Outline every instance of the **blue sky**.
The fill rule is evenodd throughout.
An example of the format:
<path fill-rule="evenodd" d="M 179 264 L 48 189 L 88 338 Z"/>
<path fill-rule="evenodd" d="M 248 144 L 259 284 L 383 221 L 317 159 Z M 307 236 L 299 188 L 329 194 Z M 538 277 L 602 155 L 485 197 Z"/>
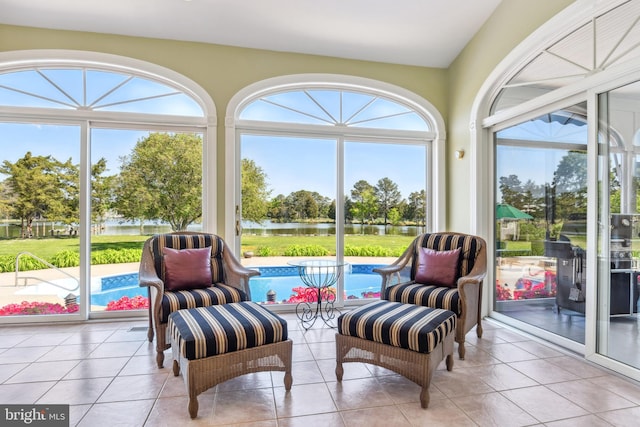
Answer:
<path fill-rule="evenodd" d="M 249 136 L 244 139 L 242 145 L 242 155 L 255 161 L 267 173 L 269 186 L 274 196 L 304 189 L 317 192 L 333 199 L 336 193 L 336 142 L 332 140 L 266 137 Z M 374 186 L 380 178 L 388 177 L 398 185 L 403 197 L 407 198 L 410 193 L 422 189 L 424 185 L 425 168 L 424 163 L 425 147 L 419 146 L 347 142 L 345 153 L 345 189 L 347 196 L 356 181 L 364 179 Z M 50 155 L 62 161 L 71 157 L 75 163 L 79 163 L 80 127 L 60 125 L 37 125 L 0 123 L 0 160 L 14 162 L 30 151 L 35 155 Z M 111 174 L 117 173 L 120 164 L 119 157 L 130 152 L 138 139 L 144 137 L 148 132 L 140 131 L 95 129 L 91 132 L 93 140 L 92 153 L 93 161 L 105 156 Z"/>
<path fill-rule="evenodd" d="M 287 195 L 292 192 L 304 189 L 317 192 L 326 197 L 335 198 L 336 190 L 336 140 L 323 140 L 315 138 L 283 138 L 268 136 L 245 135 L 242 140 L 241 149 L 242 157 L 253 160 L 266 173 L 269 187 L 273 190 L 272 197 L 281 194 Z M 347 142 L 345 148 L 345 192 L 347 196 L 357 180 L 365 180 L 375 186 L 380 178 L 388 177 L 397 184 L 404 198 L 408 197 L 410 193 L 424 189 L 425 175 L 425 146 L 396 145 L 375 143 Z"/>

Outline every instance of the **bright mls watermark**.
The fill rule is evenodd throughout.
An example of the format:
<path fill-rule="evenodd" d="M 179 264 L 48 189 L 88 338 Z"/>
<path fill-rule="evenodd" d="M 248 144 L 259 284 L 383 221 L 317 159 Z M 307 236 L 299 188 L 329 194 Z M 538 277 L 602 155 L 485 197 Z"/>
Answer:
<path fill-rule="evenodd" d="M 69 405 L 60 404 L 58 405 L 0 405 L 0 427 L 21 426 L 56 427 L 69 427 Z"/>

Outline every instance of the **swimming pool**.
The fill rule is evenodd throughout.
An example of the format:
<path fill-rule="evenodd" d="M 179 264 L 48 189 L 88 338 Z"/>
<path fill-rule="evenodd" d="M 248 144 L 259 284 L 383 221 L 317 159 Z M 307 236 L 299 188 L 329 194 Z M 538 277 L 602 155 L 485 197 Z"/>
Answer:
<path fill-rule="evenodd" d="M 284 302 L 297 293 L 291 290 L 297 287 L 305 287 L 299 276 L 297 267 L 289 266 L 271 266 L 257 268 L 261 273 L 261 275 L 250 279 L 250 285 L 252 300 L 256 302 L 267 302 L 267 293 L 271 290 L 275 292 L 275 301 L 280 302 Z M 349 264 L 344 273 L 344 285 L 346 298 L 350 299 L 363 298 L 366 292 L 376 293 L 380 291 L 381 279 L 380 275 L 372 271 L 372 269 L 383 265 L 371 264 Z"/>
<path fill-rule="evenodd" d="M 267 266 L 254 268 L 260 271 L 261 275 L 250 279 L 250 288 L 253 302 L 267 302 L 267 292 L 273 290 L 275 294 L 275 301 L 283 302 L 296 293 L 291 290 L 304 285 L 299 277 L 297 268 L 290 266 Z M 138 286 L 138 272 L 118 275 L 101 277 L 100 287 L 92 291 L 91 304 L 97 306 L 105 306 L 111 301 L 115 301 L 124 296 L 132 298 L 137 295 L 147 296 L 146 290 Z M 369 292 L 374 293 L 379 292 L 381 283 L 381 276 L 371 270 L 383 264 L 350 264 L 344 273 L 345 294 L 348 299 L 363 298 L 365 293 Z"/>

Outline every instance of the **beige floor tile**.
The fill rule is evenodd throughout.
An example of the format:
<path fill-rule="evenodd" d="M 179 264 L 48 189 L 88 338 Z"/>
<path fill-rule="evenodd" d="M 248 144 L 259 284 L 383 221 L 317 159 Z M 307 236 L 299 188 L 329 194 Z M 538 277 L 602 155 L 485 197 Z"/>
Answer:
<path fill-rule="evenodd" d="M 278 427 L 344 427 L 345 424 L 339 412 L 330 413 L 287 418 L 280 418 L 278 421 Z"/>
<path fill-rule="evenodd" d="M 70 405 L 69 410 L 69 426 L 76 426 L 86 414 L 93 405 L 87 404 L 82 405 Z"/>
<path fill-rule="evenodd" d="M 383 406 L 375 408 L 375 410 L 368 409 L 350 410 L 342 412 L 345 427 L 387 427 L 391 426 L 396 427 L 410 427 L 412 424 L 405 416 L 400 409 L 395 406 Z"/>
<path fill-rule="evenodd" d="M 9 379 L 4 383 L 18 383 L 39 382 L 60 380 L 80 362 L 76 360 L 77 361 L 65 361 L 41 362 L 33 363 Z"/>
<path fill-rule="evenodd" d="M 357 362 L 350 362 L 348 363 L 343 363 L 343 380 L 348 380 L 362 378 L 369 378 L 374 376 L 368 368 L 373 365 Z M 322 375 L 327 382 L 334 382 L 338 380 L 335 373 L 336 365 L 335 357 L 332 359 L 324 359 L 316 361 Z"/>
<path fill-rule="evenodd" d="M 530 378 L 518 371 L 512 368 L 507 364 L 497 364 L 456 370 L 471 376 L 474 376 L 481 380 L 495 390 L 499 391 L 503 390 L 534 386 L 538 384 Z"/>
<path fill-rule="evenodd" d="M 365 379 L 344 380 L 341 382 L 326 384 L 338 410 L 347 410 L 354 409 L 369 408 L 387 405 L 392 402 L 391 398 L 375 378 L 363 378 Z"/>
<path fill-rule="evenodd" d="M 0 334 L 0 349 L 9 348 L 13 347 L 25 341 L 29 337 L 24 335 L 18 334 L 13 334 L 9 335 L 5 334 Z"/>
<path fill-rule="evenodd" d="M 327 342 L 319 342 L 309 343 L 308 346 L 313 355 L 314 359 L 318 360 L 323 359 L 329 359 L 335 361 L 336 355 L 335 341 L 331 341 Z"/>
<path fill-rule="evenodd" d="M 1 384 L 16 374 L 30 365 L 29 363 L 17 363 L 15 364 L 6 364 L 1 366 L 0 373 L 0 384 Z"/>
<path fill-rule="evenodd" d="M 91 404 L 95 403 L 100 396 L 112 381 L 112 378 L 91 378 L 89 379 L 65 380 L 58 382 L 52 387 L 36 402 L 43 404 L 49 403 L 54 404 L 63 402 L 70 405 Z"/>
<path fill-rule="evenodd" d="M 271 375 L 271 372 L 262 372 L 252 373 L 236 377 L 222 383 L 218 384 L 217 389 L 220 392 L 238 390 L 244 390 L 265 388 L 269 388 L 273 386 Z"/>
<path fill-rule="evenodd" d="M 55 347 L 38 359 L 38 362 L 49 361 L 74 360 L 80 360 L 85 358 L 99 345 L 96 343 L 89 344 L 82 344 L 60 345 Z"/>
<path fill-rule="evenodd" d="M 116 377 L 118 374 L 129 360 L 127 357 L 116 357 L 114 358 L 92 359 L 81 360 L 63 379 L 97 378 L 102 377 Z"/>
<path fill-rule="evenodd" d="M 148 416 L 150 411 L 154 404 L 154 400 L 136 400 L 127 402 L 117 402 L 101 403 L 93 405 L 78 424 L 78 427 L 117 426 L 122 426 L 143 425 Z"/>
<path fill-rule="evenodd" d="M 543 386 L 530 387 L 504 391 L 500 393 L 532 416 L 541 422 L 547 422 L 586 415 L 588 412 L 568 399 Z"/>
<path fill-rule="evenodd" d="M 53 346 L 60 345 L 72 336 L 74 334 L 68 333 L 55 333 L 51 333 L 43 334 L 36 334 L 30 337 L 16 345 L 16 347 L 30 347 L 49 346 Z"/>
<path fill-rule="evenodd" d="M 113 380 L 102 394 L 98 400 L 99 403 L 125 401 L 131 400 L 154 399 L 158 397 L 167 378 L 167 373 L 160 373 L 162 374 L 122 376 L 119 376 L 113 379 Z"/>
<path fill-rule="evenodd" d="M 595 413 L 625 408 L 635 406 L 634 403 L 624 398 L 619 395 L 597 386 L 589 380 L 583 379 L 584 380 L 571 381 L 553 384 L 548 384 L 547 387 L 590 412 Z"/>
<path fill-rule="evenodd" d="M 564 353 L 535 341 L 530 340 L 528 341 L 522 341 L 514 342 L 514 345 L 526 351 L 539 358 L 558 357 L 564 355 Z"/>
<path fill-rule="evenodd" d="M 0 401 L 4 404 L 32 404 L 37 402 L 50 390 L 57 384 L 54 382 L 37 382 L 33 383 L 5 384 L 0 385 Z M 51 403 L 66 403 L 66 401 L 62 399 L 58 399 L 57 401 Z"/>
<path fill-rule="evenodd" d="M 538 357 L 512 343 L 506 343 L 502 344 L 494 344 L 489 351 L 491 355 L 500 361 L 506 363 L 514 362 L 518 361 L 533 360 L 538 358 Z"/>
<path fill-rule="evenodd" d="M 318 364 L 314 361 L 294 362 L 292 364 L 292 375 L 294 384 L 300 385 L 305 384 L 320 383 L 324 382 L 324 378 L 321 373 Z M 273 384 L 276 386 L 283 386 L 284 377 L 285 373 L 280 371 L 275 371 L 271 373 Z"/>
<path fill-rule="evenodd" d="M 536 424 L 538 421 L 521 408 L 499 393 L 498 392 L 484 394 L 467 396 L 454 399 L 455 404 L 468 416 L 475 422 L 482 426 L 493 426 L 497 427 L 508 426 L 526 426 Z"/>
<path fill-rule="evenodd" d="M 628 379 L 619 377 L 612 374 L 593 378 L 589 380 L 598 387 L 611 391 L 635 403 L 636 405 L 640 405 L 640 385 L 638 382 Z"/>
<path fill-rule="evenodd" d="M 547 361 L 581 378 L 590 378 L 608 375 L 607 371 L 601 368 L 597 367 L 590 363 L 573 356 L 562 356 L 558 357 L 554 357 L 547 359 Z"/>
<path fill-rule="evenodd" d="M 225 425 L 233 423 L 243 423 L 276 419 L 276 408 L 274 402 L 274 393 L 272 388 L 240 390 L 216 393 L 214 401 L 212 414 L 209 421 L 212 425 Z M 200 403 L 201 410 L 203 410 L 203 403 Z"/>
<path fill-rule="evenodd" d="M 89 354 L 88 358 L 122 357 L 133 356 L 141 345 L 141 342 L 132 341 L 130 342 L 119 342 L 103 343 L 99 344 L 94 351 Z"/>
<path fill-rule="evenodd" d="M 278 418 L 285 417 L 292 417 L 333 412 L 337 411 L 337 408 L 326 384 L 322 383 L 318 384 L 307 384 L 297 385 L 294 383 L 290 391 L 286 391 L 284 387 L 274 387 L 274 395 L 277 414 Z"/>
<path fill-rule="evenodd" d="M 209 426 L 210 424 L 210 417 L 207 408 L 200 407 L 197 419 L 191 419 L 188 410 L 188 404 L 189 400 L 188 396 L 178 396 L 180 397 L 164 398 L 157 399 L 144 425 L 146 427 Z M 211 402 L 204 401 L 200 397 L 198 403 L 204 406 L 213 404 Z M 208 407 L 210 412 L 211 406 Z"/>
<path fill-rule="evenodd" d="M 473 375 L 469 376 L 467 370 L 461 371 L 454 368 L 452 372 L 446 371 L 436 371 L 430 385 L 435 385 L 443 394 L 450 398 L 455 397 L 459 397 L 472 394 L 481 394 L 494 391 L 489 385 Z"/>
<path fill-rule="evenodd" d="M 42 347 L 14 347 L 1 352 L 0 355 L 0 365 L 16 363 L 27 363 L 34 362 L 54 348 L 51 346 L 46 346 Z"/>
<path fill-rule="evenodd" d="M 535 360 L 531 360 L 511 363 L 510 366 L 531 378 L 541 384 L 547 384 L 580 379 L 579 377 L 566 370 L 543 359 L 537 359 Z"/>
<path fill-rule="evenodd" d="M 411 423 L 414 426 L 424 426 L 435 427 L 444 426 L 467 427 L 477 427 L 478 425 L 462 411 L 449 399 L 438 399 L 430 402 L 428 408 L 424 409 L 419 405 L 410 403 L 397 406 L 400 410 Z"/>
<path fill-rule="evenodd" d="M 465 359 L 459 359 L 457 348 L 454 352 L 454 369 L 471 367 L 497 364 L 501 362 L 484 349 L 470 345 L 465 345 Z M 445 363 L 440 363 L 437 369 L 446 369 Z"/>
<path fill-rule="evenodd" d="M 420 386 L 405 378 L 398 375 L 392 376 L 376 377 L 377 381 L 381 387 L 390 397 L 392 403 L 396 404 L 413 402 L 414 403 L 419 404 L 420 400 L 421 386 Z M 430 386 L 429 391 L 430 399 L 445 398 L 444 394 L 434 386 Z"/>
<path fill-rule="evenodd" d="M 545 423 L 545 427 L 610 427 L 613 425 L 595 415 L 588 415 L 584 416 L 557 421 Z"/>
<path fill-rule="evenodd" d="M 636 407 L 600 413 L 598 416 L 614 426 L 621 427 L 637 426 L 640 419 L 640 407 L 636 406 Z"/>
<path fill-rule="evenodd" d="M 129 359 L 126 364 L 121 370 L 120 375 L 134 375 L 149 374 L 166 373 L 167 369 L 158 368 L 155 357 L 151 357 L 147 356 L 134 356 Z M 164 365 L 168 367 L 171 366 L 167 361 Z"/>
<path fill-rule="evenodd" d="M 64 341 L 63 345 L 82 344 L 98 344 L 104 342 L 115 331 L 109 330 L 96 331 L 94 330 L 85 330 L 74 333 L 68 339 Z"/>

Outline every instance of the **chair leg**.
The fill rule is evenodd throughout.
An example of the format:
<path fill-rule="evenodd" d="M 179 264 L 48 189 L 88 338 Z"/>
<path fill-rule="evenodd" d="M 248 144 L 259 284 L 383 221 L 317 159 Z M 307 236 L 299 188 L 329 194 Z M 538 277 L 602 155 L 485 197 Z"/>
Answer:
<path fill-rule="evenodd" d="M 483 332 L 483 330 L 482 325 L 480 320 L 479 319 L 476 328 L 476 333 L 478 338 L 482 338 Z"/>
<path fill-rule="evenodd" d="M 157 350 L 156 360 L 158 368 L 162 368 L 165 356 L 163 351 Z"/>
<path fill-rule="evenodd" d="M 458 350 L 459 358 L 462 360 L 464 360 L 466 350 L 465 349 L 464 340 L 460 340 L 459 342 L 458 340 Z"/>

